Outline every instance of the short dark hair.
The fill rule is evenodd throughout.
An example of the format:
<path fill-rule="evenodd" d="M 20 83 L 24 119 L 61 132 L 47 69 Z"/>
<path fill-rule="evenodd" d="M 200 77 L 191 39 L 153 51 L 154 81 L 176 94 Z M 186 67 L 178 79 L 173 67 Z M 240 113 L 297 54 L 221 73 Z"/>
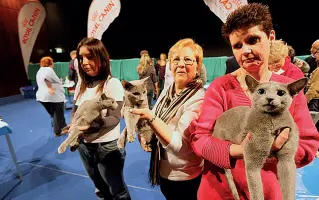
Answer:
<path fill-rule="evenodd" d="M 149 55 L 148 51 L 147 50 L 144 50 L 140 51 L 140 56 L 144 55 L 145 54 Z"/>
<path fill-rule="evenodd" d="M 255 26 L 260 26 L 260 30 L 261 30 L 266 33 L 268 37 L 272 29 L 273 31 L 273 26 L 271 14 L 267 5 L 264 5 L 260 3 L 252 3 L 240 7 L 234 11 L 228 16 L 226 21 L 224 25 L 223 23 L 222 30 L 222 35 L 227 42 L 229 43 L 229 35 L 235 31 L 242 29 L 247 29 L 251 28 Z"/>
<path fill-rule="evenodd" d="M 293 61 L 295 56 L 295 51 L 292 46 L 288 45 L 287 48 L 288 46 L 288 55 L 291 59 L 291 61 Z"/>

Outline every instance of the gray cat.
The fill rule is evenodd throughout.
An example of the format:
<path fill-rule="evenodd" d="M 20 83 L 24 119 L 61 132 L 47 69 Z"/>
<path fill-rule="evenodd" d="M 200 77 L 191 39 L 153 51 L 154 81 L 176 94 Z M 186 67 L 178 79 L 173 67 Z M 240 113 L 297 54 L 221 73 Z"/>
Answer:
<path fill-rule="evenodd" d="M 261 176 L 261 170 L 268 156 L 275 156 L 278 160 L 277 169 L 277 173 L 282 193 L 283 200 L 291 200 L 295 199 L 296 166 L 294 158 L 298 145 L 298 131 L 295 123 L 288 109 L 292 102 L 292 98 L 296 95 L 303 89 L 307 82 L 307 78 L 300 79 L 289 84 L 285 84 L 274 82 L 259 83 L 256 79 L 246 74 L 245 80 L 249 90 L 252 94 L 252 107 L 244 106 L 239 106 L 226 111 L 217 120 L 213 132 L 214 136 L 221 139 L 230 141 L 235 144 L 241 144 L 248 132 L 252 133 L 252 137 L 244 147 L 244 160 L 249 191 L 251 200 L 263 200 L 264 198 L 262 181 Z M 274 140 L 283 129 L 290 128 L 289 138 L 280 150 L 276 152 L 271 152 L 271 148 Z M 230 188 L 235 199 L 239 200 L 239 196 L 231 173 L 230 169 L 225 169 L 225 174 Z"/>
<path fill-rule="evenodd" d="M 146 88 L 148 77 L 143 79 L 130 81 L 130 82 L 123 80 L 122 83 L 124 90 L 124 105 L 122 111 L 122 115 L 125 119 L 126 127 L 124 128 L 118 141 L 118 148 L 124 148 L 126 144 L 126 139 L 130 142 L 134 142 L 136 137 L 136 130 L 138 133 L 138 138 L 141 146 L 144 151 L 150 152 L 151 150 L 150 142 L 152 138 L 153 132 L 151 128 L 145 119 L 140 119 L 140 115 L 135 115 L 130 113 L 130 109 L 135 108 L 141 109 L 145 108 L 149 108 L 148 104 L 147 93 L 147 88 Z"/>
<path fill-rule="evenodd" d="M 79 130 L 79 127 L 85 127 L 89 128 L 93 122 L 97 121 L 102 119 L 101 111 L 105 109 L 110 109 L 115 110 L 118 106 L 117 102 L 112 98 L 106 97 L 105 93 L 102 93 L 100 97 L 89 100 L 84 101 L 79 107 L 75 113 L 70 126 L 69 125 L 70 131 L 67 138 L 58 148 L 58 153 L 61 154 L 66 151 L 66 147 L 70 145 L 72 151 L 75 151 L 79 145 L 79 140 L 83 135 L 84 131 Z M 93 138 L 96 137 L 99 133 L 93 133 L 95 134 L 90 134 L 86 136 L 91 137 Z"/>

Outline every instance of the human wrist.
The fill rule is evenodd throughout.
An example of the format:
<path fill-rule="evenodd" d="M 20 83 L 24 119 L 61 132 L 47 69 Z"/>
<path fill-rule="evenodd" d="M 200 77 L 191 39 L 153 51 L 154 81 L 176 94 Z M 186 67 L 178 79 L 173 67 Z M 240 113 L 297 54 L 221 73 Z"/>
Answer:
<path fill-rule="evenodd" d="M 156 118 L 156 115 L 152 115 L 150 116 L 152 117 L 147 120 L 148 124 L 152 124 Z"/>
<path fill-rule="evenodd" d="M 243 150 L 241 145 L 233 144 L 230 145 L 230 149 L 229 153 L 232 158 L 239 158 L 243 157 Z"/>

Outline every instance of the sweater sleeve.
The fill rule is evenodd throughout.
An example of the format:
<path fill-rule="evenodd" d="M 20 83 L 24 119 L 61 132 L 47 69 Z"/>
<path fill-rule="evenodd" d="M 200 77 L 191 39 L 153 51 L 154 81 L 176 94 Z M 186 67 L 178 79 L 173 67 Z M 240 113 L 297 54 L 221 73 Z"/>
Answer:
<path fill-rule="evenodd" d="M 319 147 L 319 135 L 315 126 L 313 122 L 306 103 L 306 99 L 303 93 L 301 91 L 295 98 L 295 108 L 293 112 L 293 117 L 297 125 L 299 132 L 299 144 L 295 157 L 296 166 L 299 168 L 304 166 L 308 164 L 313 161 L 315 155 Z"/>
<path fill-rule="evenodd" d="M 224 141 L 212 136 L 212 133 L 215 122 L 220 115 L 224 112 L 223 105 L 223 95 L 225 98 L 225 90 L 218 84 L 217 80 L 211 83 L 205 94 L 204 100 L 202 108 L 203 108 L 198 120 L 193 120 L 189 127 L 190 135 L 190 142 L 193 149 L 196 154 L 200 157 L 221 168 L 231 168 L 231 163 L 230 156 L 229 152 L 231 143 L 227 141 Z"/>
<path fill-rule="evenodd" d="M 188 153 L 191 148 L 190 146 L 189 139 L 189 131 L 185 131 L 190 124 L 193 119 L 197 119 L 200 113 L 202 102 L 203 104 L 203 96 L 202 96 L 198 99 L 194 100 L 187 106 L 185 110 L 182 114 L 173 133 L 172 139 L 170 143 L 166 146 L 163 146 L 166 150 L 172 152 L 173 154 L 184 155 Z"/>

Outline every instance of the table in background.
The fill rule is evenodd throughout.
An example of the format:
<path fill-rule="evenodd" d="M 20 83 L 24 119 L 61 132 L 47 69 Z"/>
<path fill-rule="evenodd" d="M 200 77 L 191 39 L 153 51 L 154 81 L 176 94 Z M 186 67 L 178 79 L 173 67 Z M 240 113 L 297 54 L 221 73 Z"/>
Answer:
<path fill-rule="evenodd" d="M 11 140 L 9 134 L 13 133 L 12 132 L 12 129 L 10 128 L 8 124 L 2 121 L 0 121 L 0 136 L 3 135 L 6 137 L 7 143 L 13 160 L 17 170 L 18 175 L 21 181 L 23 180 L 23 176 L 20 169 L 16 156 Z"/>

